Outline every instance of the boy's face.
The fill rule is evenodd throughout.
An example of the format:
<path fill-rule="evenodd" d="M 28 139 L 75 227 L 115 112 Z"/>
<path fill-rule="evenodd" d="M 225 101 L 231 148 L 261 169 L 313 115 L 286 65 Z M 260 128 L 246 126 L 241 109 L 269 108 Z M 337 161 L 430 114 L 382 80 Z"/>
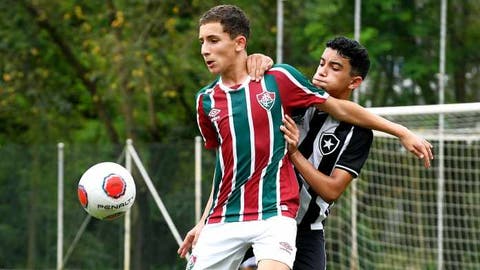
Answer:
<path fill-rule="evenodd" d="M 355 89 L 359 85 L 355 85 L 356 80 L 361 76 L 351 76 L 350 72 L 351 70 L 351 66 L 349 60 L 338 54 L 337 51 L 327 47 L 324 51 L 319 64 L 311 82 L 316 86 L 324 89 L 333 97 L 346 99 L 350 96 L 350 91 Z"/>
<path fill-rule="evenodd" d="M 237 55 L 236 52 L 243 49 L 238 41 L 239 37 L 232 39 L 228 33 L 224 32 L 223 27 L 218 21 L 201 25 L 199 29 L 199 40 L 201 44 L 201 53 L 210 72 L 214 74 L 222 74 L 228 71 L 229 68 L 232 64 Z"/>

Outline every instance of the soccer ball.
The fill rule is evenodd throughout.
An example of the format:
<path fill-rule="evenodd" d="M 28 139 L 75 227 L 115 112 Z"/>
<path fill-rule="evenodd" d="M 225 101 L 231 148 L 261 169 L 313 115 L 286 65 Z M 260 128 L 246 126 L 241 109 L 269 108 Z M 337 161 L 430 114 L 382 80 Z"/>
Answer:
<path fill-rule="evenodd" d="M 112 220 L 124 214 L 134 204 L 136 193 L 136 189 L 133 177 L 126 168 L 116 163 L 110 162 L 103 162 L 94 165 L 84 172 L 79 181 L 77 192 L 79 201 L 88 214 L 100 220 Z"/>

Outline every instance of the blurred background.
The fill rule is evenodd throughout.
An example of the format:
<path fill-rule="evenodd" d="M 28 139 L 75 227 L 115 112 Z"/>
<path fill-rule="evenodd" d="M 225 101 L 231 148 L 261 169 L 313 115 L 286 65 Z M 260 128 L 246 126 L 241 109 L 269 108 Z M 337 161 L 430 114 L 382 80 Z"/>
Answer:
<path fill-rule="evenodd" d="M 355 38 L 355 0 L 304 0 L 300 1 L 250 0 L 229 1 L 127 0 L 0 0 L 0 186 L 0 269 L 38 269 L 55 268 L 57 264 L 57 143 L 64 143 L 65 162 L 64 249 L 68 249 L 86 215 L 77 200 L 76 187 L 81 174 L 95 162 L 119 160 L 126 140 L 132 140 L 182 236 L 196 223 L 194 208 L 194 137 L 199 135 L 196 125 L 194 98 L 197 91 L 213 79 L 206 68 L 200 55 L 197 22 L 202 13 L 214 5 L 228 3 L 240 6 L 251 19 L 252 32 L 248 47 L 248 53 L 262 52 L 278 60 L 278 2 L 282 4 L 282 62 L 295 66 L 310 78 L 316 69 L 326 41 L 338 35 Z M 372 63 L 366 86 L 359 91 L 358 103 L 367 107 L 480 102 L 480 51 L 477 44 L 480 39 L 480 2 L 476 0 L 448 1 L 446 8 L 445 71 L 444 101 L 439 95 L 441 0 L 363 0 L 360 4 L 361 10 L 359 40 L 369 51 Z M 143 182 L 137 180 L 137 199 L 132 211 L 132 269 L 184 269 L 186 263 L 176 255 L 177 245 Z M 64 267 L 68 269 L 123 269 L 123 220 L 101 221 L 92 219 Z M 205 151 L 202 166 L 203 201 L 207 200 L 214 164 L 214 155 Z M 451 269 L 479 269 L 480 265 L 479 255 L 470 255 L 468 268 L 456 268 L 462 256 L 453 258 L 455 263 L 445 265 Z M 433 261 L 408 269 L 437 269 Z M 478 182 L 480 175 L 476 172 L 467 177 Z M 480 216 L 478 205 L 468 215 Z M 480 241 L 478 231 L 466 236 Z M 478 165 L 478 151 L 468 155 L 476 157 L 473 169 Z M 379 269 L 383 267 L 368 264 L 363 269 Z M 479 203 L 478 195 L 467 203 Z M 332 261 L 332 269 L 344 269 Z M 473 244 L 473 254 L 478 251 L 478 244 Z M 480 222 L 478 218 L 473 224 L 478 228 Z M 455 235 L 459 240 L 466 235 Z"/>

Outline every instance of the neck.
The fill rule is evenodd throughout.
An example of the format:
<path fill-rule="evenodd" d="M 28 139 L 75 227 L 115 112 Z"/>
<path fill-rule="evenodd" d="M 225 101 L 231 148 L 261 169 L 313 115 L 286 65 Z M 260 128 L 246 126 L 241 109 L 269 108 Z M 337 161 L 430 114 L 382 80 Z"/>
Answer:
<path fill-rule="evenodd" d="M 351 95 L 352 91 L 348 89 L 349 90 L 345 90 L 340 92 L 336 92 L 332 93 L 332 96 L 338 99 L 349 100 L 351 99 Z M 327 91 L 328 93 L 328 90 Z"/>
<path fill-rule="evenodd" d="M 340 98 L 338 99 L 351 100 L 351 91 L 347 91 L 345 92 L 337 98 Z"/>
<path fill-rule="evenodd" d="M 248 76 L 248 73 L 246 67 L 247 60 L 247 56 L 246 52 L 240 55 L 237 59 L 237 60 L 233 62 L 227 70 L 221 74 L 222 82 L 227 86 L 234 86 L 243 83 Z"/>

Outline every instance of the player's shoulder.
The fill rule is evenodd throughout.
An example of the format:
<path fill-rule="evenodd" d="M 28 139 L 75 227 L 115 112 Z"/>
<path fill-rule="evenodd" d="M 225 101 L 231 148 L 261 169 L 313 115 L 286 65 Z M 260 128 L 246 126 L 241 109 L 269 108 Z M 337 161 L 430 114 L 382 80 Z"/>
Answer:
<path fill-rule="evenodd" d="M 354 128 L 358 130 L 360 132 L 361 132 L 368 134 L 372 134 L 373 136 L 373 132 L 372 129 L 367 128 L 355 125 L 354 124 Z"/>
<path fill-rule="evenodd" d="M 354 125 L 354 127 L 353 125 L 356 134 L 360 135 L 364 138 L 366 138 L 370 140 L 373 138 L 373 133 L 372 129 L 370 129 Z"/>
<path fill-rule="evenodd" d="M 196 95 L 199 96 L 209 92 L 210 91 L 217 85 L 219 81 L 219 77 L 216 78 L 216 79 L 203 87 L 199 90 L 198 90 Z"/>
<path fill-rule="evenodd" d="M 281 64 L 274 64 L 270 70 L 267 72 L 277 72 L 288 73 L 292 74 L 301 73 L 296 68 L 291 65 L 283 63 Z"/>
<path fill-rule="evenodd" d="M 366 137 L 373 137 L 373 133 L 372 129 L 366 128 L 360 126 L 354 125 L 350 123 L 342 121 L 340 121 L 334 118 L 330 114 L 329 118 L 330 117 L 336 121 L 340 122 L 338 123 L 343 123 L 343 125 L 346 125 L 351 127 L 353 131 L 357 134 L 362 135 Z"/>
<path fill-rule="evenodd" d="M 288 64 L 276 64 L 265 74 L 269 74 L 272 75 L 278 79 L 285 79 L 287 80 L 300 82 L 305 85 L 308 81 L 305 76 L 305 75 L 301 73 L 298 69 Z"/>

